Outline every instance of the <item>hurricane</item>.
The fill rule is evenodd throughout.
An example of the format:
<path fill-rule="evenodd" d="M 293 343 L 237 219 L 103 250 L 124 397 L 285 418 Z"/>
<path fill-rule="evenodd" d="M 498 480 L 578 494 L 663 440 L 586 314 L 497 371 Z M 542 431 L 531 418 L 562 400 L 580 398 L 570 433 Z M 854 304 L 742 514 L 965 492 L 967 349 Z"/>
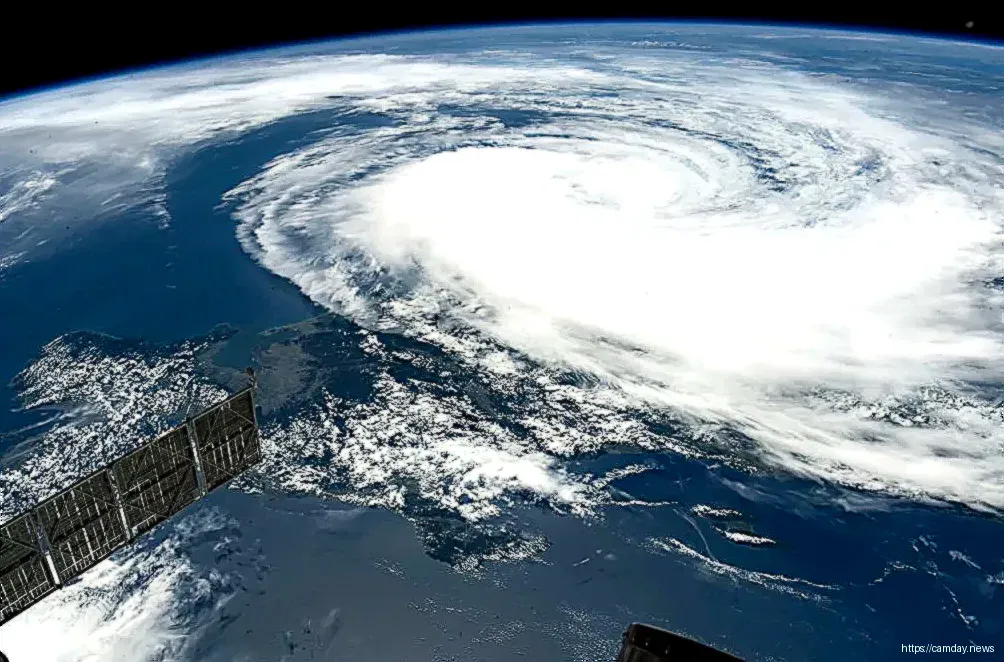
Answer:
<path fill-rule="evenodd" d="M 503 347 L 506 355 L 591 377 L 589 396 L 611 395 L 642 412 L 668 412 L 705 431 L 710 444 L 731 442 L 717 431 L 739 432 L 765 465 L 851 486 L 996 509 L 1004 505 L 1004 464 L 997 390 L 986 387 L 1001 367 L 1002 299 L 993 279 L 999 273 L 1002 211 L 1000 140 L 989 127 L 923 113 L 917 101 L 757 63 L 673 56 L 601 58 L 574 68 L 532 61 L 502 67 L 449 62 L 421 85 L 406 85 L 428 66 L 400 58 L 383 64 L 390 84 L 355 102 L 389 119 L 386 126 L 364 131 L 335 130 L 315 144 L 275 159 L 258 175 L 232 191 L 243 246 L 265 267 L 293 281 L 313 300 L 366 324 L 431 338 L 474 363 L 498 359 L 487 343 Z"/>

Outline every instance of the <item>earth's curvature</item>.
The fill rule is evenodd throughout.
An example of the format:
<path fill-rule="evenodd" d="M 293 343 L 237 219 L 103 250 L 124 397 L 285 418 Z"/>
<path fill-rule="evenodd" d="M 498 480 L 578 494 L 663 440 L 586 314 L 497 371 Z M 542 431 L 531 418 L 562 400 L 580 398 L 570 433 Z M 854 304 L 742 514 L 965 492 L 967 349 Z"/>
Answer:
<path fill-rule="evenodd" d="M 603 24 L 488 29 L 389 36 L 248 54 L 135 73 L 0 102 L 0 374 L 10 403 L 0 413 L 0 520 L 28 506 L 239 386 L 244 365 L 259 367 L 264 464 L 1 628 L 0 647 L 12 660 L 511 660 L 612 660 L 624 624 L 651 621 L 756 660 L 888 659 L 908 645 L 1004 645 L 1004 248 L 1004 47 L 898 35 L 716 25 Z"/>

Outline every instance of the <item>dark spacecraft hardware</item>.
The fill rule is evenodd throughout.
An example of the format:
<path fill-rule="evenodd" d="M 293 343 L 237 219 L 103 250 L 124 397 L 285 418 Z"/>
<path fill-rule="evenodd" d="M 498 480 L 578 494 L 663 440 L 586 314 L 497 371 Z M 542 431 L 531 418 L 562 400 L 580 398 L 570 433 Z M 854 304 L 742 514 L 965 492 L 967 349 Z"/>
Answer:
<path fill-rule="evenodd" d="M 102 468 L 0 526 L 0 626 L 141 535 L 260 461 L 261 448 L 254 406 L 254 379 L 248 388 L 190 418 L 177 427 Z M 0 662 L 7 659 L 0 652 Z"/>
<path fill-rule="evenodd" d="M 696 641 L 654 626 L 634 622 L 623 634 L 622 646 L 616 662 L 743 662 L 738 658 Z"/>

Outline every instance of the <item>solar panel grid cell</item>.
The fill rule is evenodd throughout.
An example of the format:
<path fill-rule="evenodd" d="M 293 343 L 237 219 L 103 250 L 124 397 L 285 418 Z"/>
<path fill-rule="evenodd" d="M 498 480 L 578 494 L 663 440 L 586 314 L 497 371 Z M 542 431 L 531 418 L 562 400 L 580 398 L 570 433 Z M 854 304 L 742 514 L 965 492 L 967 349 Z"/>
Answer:
<path fill-rule="evenodd" d="M 187 424 L 173 430 L 118 461 L 111 468 L 131 535 L 144 532 L 196 500 L 200 495 L 196 478 L 195 461 L 188 439 Z"/>
<path fill-rule="evenodd" d="M 33 530 L 34 525 L 30 514 L 25 514 L 0 527 L 0 623 L 10 619 L 58 587 L 46 568 L 46 562 L 39 549 L 38 542 Z"/>
<path fill-rule="evenodd" d="M 208 489 L 212 489 L 236 476 L 261 459 L 260 442 L 254 415 L 252 393 L 248 389 L 196 418 L 194 422 L 199 454 L 201 458 Z"/>
<path fill-rule="evenodd" d="M 47 536 L 58 575 L 63 581 L 74 577 L 104 558 L 127 541 L 128 536 L 121 521 L 107 471 L 103 469 L 43 503 L 37 509 L 39 523 Z"/>

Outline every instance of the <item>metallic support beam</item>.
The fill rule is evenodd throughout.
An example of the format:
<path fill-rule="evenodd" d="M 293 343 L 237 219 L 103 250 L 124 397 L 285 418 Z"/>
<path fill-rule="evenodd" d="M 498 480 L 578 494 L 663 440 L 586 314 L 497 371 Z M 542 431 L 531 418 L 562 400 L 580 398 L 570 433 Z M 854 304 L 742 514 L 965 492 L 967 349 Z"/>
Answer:
<path fill-rule="evenodd" d="M 28 516 L 38 543 L 40 552 L 45 560 L 54 584 L 56 587 L 60 587 L 62 583 L 52 557 L 51 548 L 47 533 L 35 517 L 33 513 Z"/>
<path fill-rule="evenodd" d="M 256 408 L 255 401 L 254 397 L 257 384 L 256 380 L 252 380 L 251 390 L 249 395 L 251 403 L 252 421 L 251 421 L 254 427 L 254 432 L 257 433 L 259 429 L 258 425 Z"/>
<path fill-rule="evenodd" d="M 199 490 L 202 496 L 207 495 L 207 484 L 198 447 L 198 441 L 194 423 L 194 419 L 189 419 L 186 423 L 188 438 L 190 443 L 195 465 Z"/>

